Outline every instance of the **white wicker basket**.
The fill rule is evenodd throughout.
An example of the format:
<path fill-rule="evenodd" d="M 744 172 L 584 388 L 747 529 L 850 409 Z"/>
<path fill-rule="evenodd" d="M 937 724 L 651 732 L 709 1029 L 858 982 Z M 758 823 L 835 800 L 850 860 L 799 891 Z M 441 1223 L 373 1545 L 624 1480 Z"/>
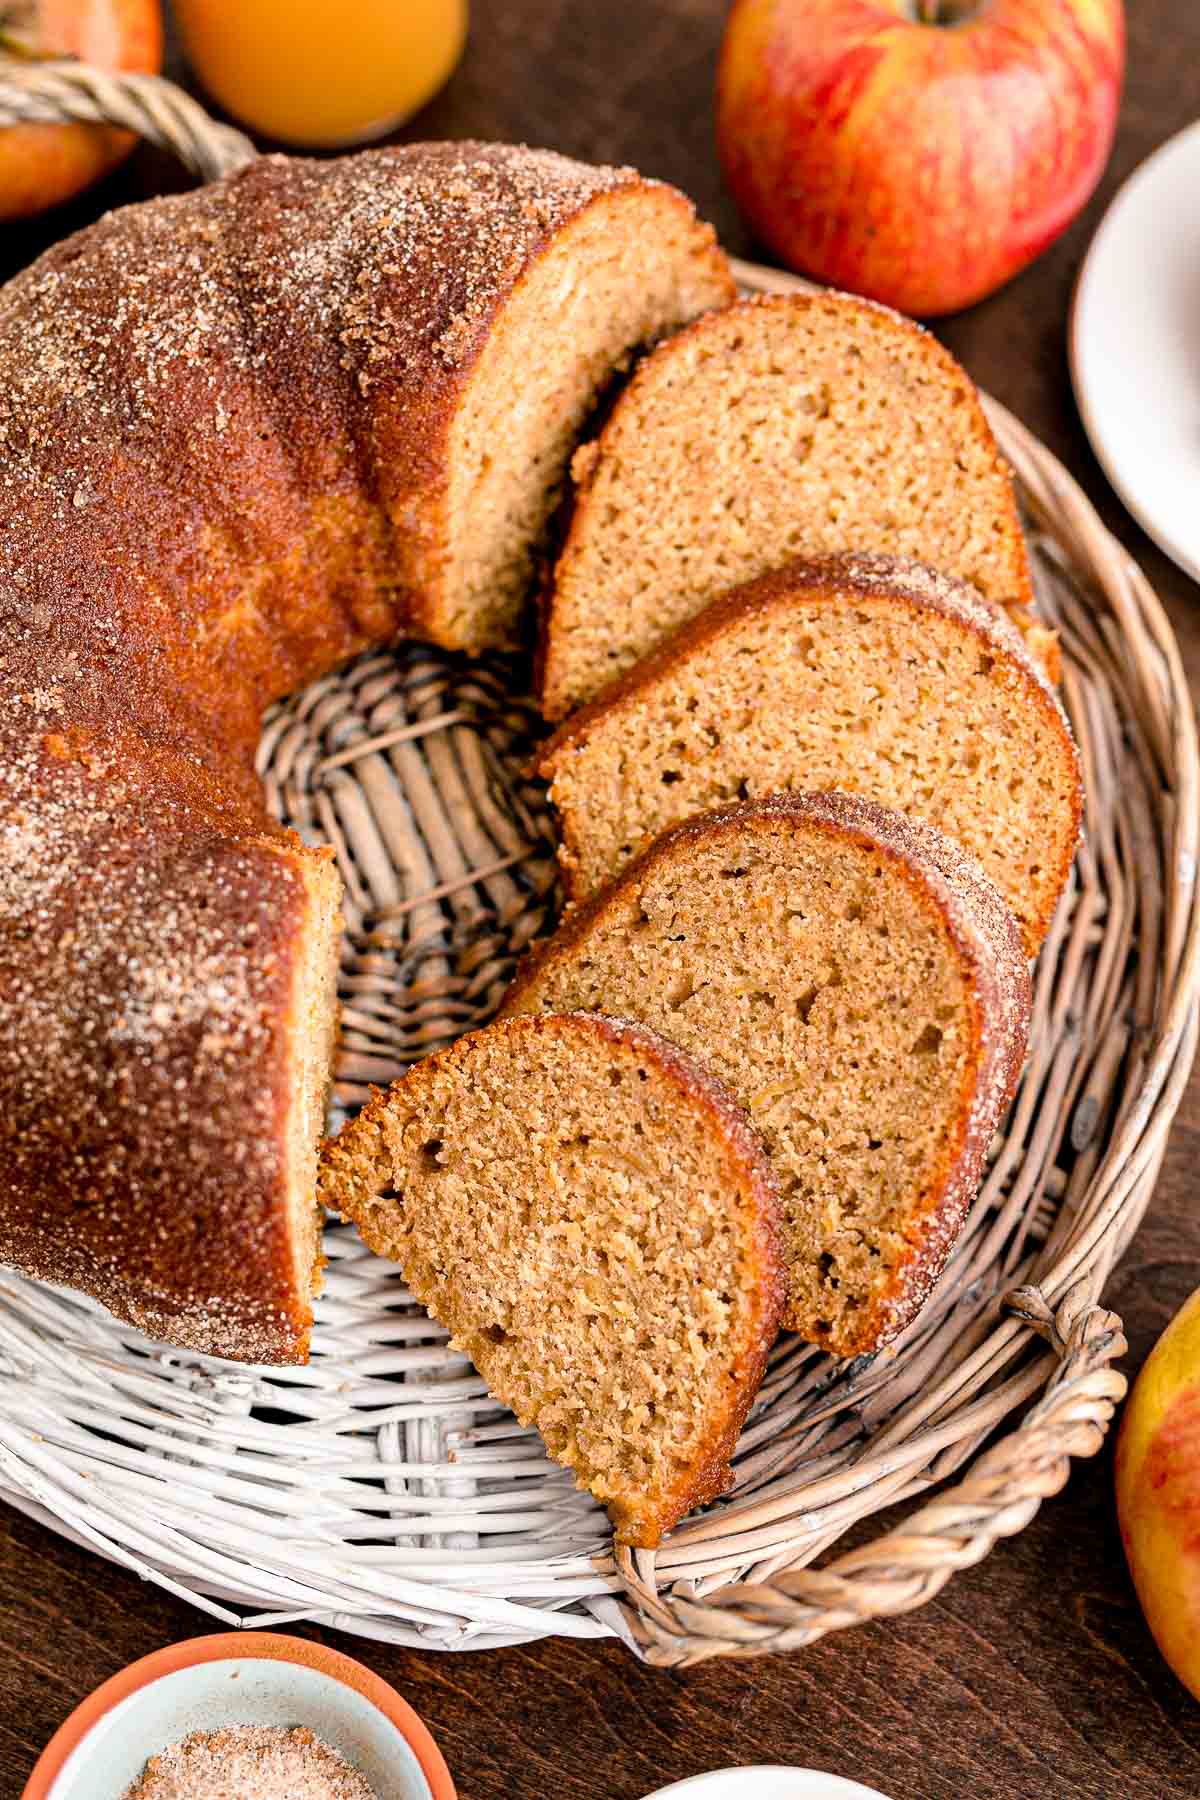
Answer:
<path fill-rule="evenodd" d="M 390 1641 L 442 1649 L 485 1648 L 545 1635 L 618 1637 L 660 1664 L 797 1646 L 866 1618 L 916 1607 L 1028 1518 L 1065 1481 L 1070 1456 L 1096 1450 L 1122 1390 L 1120 1322 L 1098 1304 L 1103 1281 L 1145 1209 L 1196 1043 L 1198 931 L 1195 867 L 1200 781 L 1192 707 L 1171 633 L 1153 593 L 1063 468 L 997 406 L 992 421 L 1022 484 L 1043 605 L 1063 634 L 1066 700 L 1081 743 L 1089 792 L 1088 839 L 1038 969 L 1030 1067 L 967 1230 L 933 1299 L 900 1343 L 841 1367 L 785 1336 L 738 1449 L 733 1495 L 680 1527 L 657 1553 L 614 1554 L 604 1515 L 506 1414 L 406 1292 L 398 1273 L 341 1226 L 327 1231 L 328 1274 L 308 1368 L 258 1371 L 153 1346 L 85 1301 L 11 1276 L 0 1278 L 0 1491 L 16 1506 L 229 1622 L 263 1626 L 305 1619 Z M 522 773 L 534 724 L 504 662 L 474 665 L 410 644 L 365 658 L 275 711 L 263 732 L 262 769 L 273 806 L 302 830 L 336 842 L 351 901 L 342 983 L 347 1022 L 337 1098 L 341 1105 L 494 1009 L 518 951 L 552 916 L 555 872 L 541 795 Z M 0 84 L 0 116 L 111 116 L 172 144 L 210 175 L 249 151 L 149 77 L 118 83 L 70 67 Z M 924 1502 L 902 1527 L 814 1567 L 855 1521 L 915 1496 Z M 789 279 L 743 265 L 747 286 L 788 285 Z M 996 1428 L 1027 1407 L 1020 1424 L 980 1453 Z"/>

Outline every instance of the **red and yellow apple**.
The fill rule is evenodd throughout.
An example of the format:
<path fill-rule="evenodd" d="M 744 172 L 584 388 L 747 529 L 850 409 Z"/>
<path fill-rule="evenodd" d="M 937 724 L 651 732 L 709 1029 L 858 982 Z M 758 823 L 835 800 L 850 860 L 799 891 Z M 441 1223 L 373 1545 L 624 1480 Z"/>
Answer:
<path fill-rule="evenodd" d="M 159 0 L 8 0 L 0 0 L 0 61 L 69 55 L 107 71 L 156 72 L 162 62 L 162 27 Z M 30 216 L 73 196 L 115 167 L 128 154 L 136 141 L 132 134 L 101 125 L 25 123 L 0 128 L 0 220 Z"/>
<path fill-rule="evenodd" d="M 1142 1368 L 1124 1412 L 1116 1449 L 1116 1497 L 1122 1540 L 1142 1609 L 1162 1654 L 1181 1681 L 1200 1699 L 1200 1293 L 1198 1289 L 1170 1323 Z"/>
<path fill-rule="evenodd" d="M 1115 128 L 1124 66 L 1123 0 L 735 0 L 727 24 L 717 81 L 717 141 L 729 184 L 752 230 L 791 267 L 919 316 L 943 315 L 981 299 L 1021 270 L 1059 235 L 1091 195 L 1107 161 Z"/>

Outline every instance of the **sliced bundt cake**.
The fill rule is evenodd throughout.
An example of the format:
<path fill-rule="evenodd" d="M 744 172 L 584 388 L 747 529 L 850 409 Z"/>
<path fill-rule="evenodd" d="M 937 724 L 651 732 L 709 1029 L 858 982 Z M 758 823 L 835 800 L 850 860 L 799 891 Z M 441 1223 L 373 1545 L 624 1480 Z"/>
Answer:
<path fill-rule="evenodd" d="M 646 1023 L 707 1064 L 739 1098 L 767 1146 L 780 1182 L 789 1287 L 785 1324 L 842 1357 L 876 1349 L 916 1314 L 949 1254 L 977 1185 L 987 1147 L 1013 1092 L 1024 1058 L 1031 990 L 1019 930 L 996 890 L 966 853 L 936 830 L 854 796 L 781 796 L 724 809 L 675 827 L 611 884 L 570 915 L 513 986 L 505 1013 L 601 1007 Z"/>
<path fill-rule="evenodd" d="M 407 630 L 468 650 L 509 641 L 578 424 L 631 351 L 733 293 L 725 258 L 684 197 L 627 169 L 593 168 L 525 147 L 454 143 L 387 148 L 329 162 L 266 155 L 223 182 L 119 210 L 57 244 L 0 292 L 0 1108 L 0 1262 L 84 1289 L 153 1335 L 206 1352 L 265 1362 L 305 1357 L 318 1268 L 314 1176 L 335 1009 L 331 980 L 340 888 L 334 865 L 269 820 L 253 771 L 263 706 L 361 649 Z"/>
<path fill-rule="evenodd" d="M 1030 623 L 1031 579 L 1011 484 L 972 384 L 953 358 L 923 329 L 878 306 L 843 295 L 754 298 L 713 314 L 671 338 L 643 361 L 595 441 L 577 451 L 572 467 L 578 492 L 566 540 L 550 584 L 544 619 L 541 690 L 545 716 L 557 720 L 597 693 L 719 593 L 799 555 L 852 550 L 908 554 L 971 583 L 1024 624 Z"/>
<path fill-rule="evenodd" d="M 562 864 L 570 895 L 580 898 L 617 873 L 669 825 L 737 798 L 813 788 L 856 792 L 937 825 L 969 849 L 999 888 L 1022 926 L 1027 954 L 1036 955 L 1069 872 L 1080 828 L 1081 792 L 1078 755 L 1055 693 L 1008 616 L 969 586 L 908 560 L 853 555 L 794 564 L 733 590 L 711 605 L 563 726 L 538 763 L 562 820 Z"/>
<path fill-rule="evenodd" d="M 324 1150 L 320 1188 L 325 1203 L 354 1220 L 371 1248 L 398 1261 L 412 1291 L 472 1360 L 496 1397 L 540 1431 L 551 1453 L 607 1506 L 622 1542 L 649 1547 L 688 1510 L 726 1490 L 732 1453 L 778 1325 L 783 1289 L 775 1181 L 755 1136 L 721 1084 L 657 1034 L 626 1022 L 578 1014 L 507 1020 L 458 1040 L 378 1096 Z"/>

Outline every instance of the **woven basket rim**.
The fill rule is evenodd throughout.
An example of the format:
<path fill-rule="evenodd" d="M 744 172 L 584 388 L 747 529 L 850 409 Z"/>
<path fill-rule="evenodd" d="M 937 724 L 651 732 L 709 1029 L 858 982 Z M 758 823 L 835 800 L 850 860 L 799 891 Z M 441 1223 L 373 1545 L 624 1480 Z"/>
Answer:
<path fill-rule="evenodd" d="M 1013 1281 L 990 1327 L 955 1376 L 966 1396 L 933 1397 L 919 1437 L 890 1449 L 883 1431 L 871 1478 L 891 1500 L 939 1487 L 902 1525 L 816 1569 L 793 1557 L 773 1560 L 752 1541 L 789 1497 L 773 1488 L 689 1521 L 681 1540 L 714 1574 L 676 1579 L 677 1540 L 658 1553 L 585 1551 L 532 1578 L 530 1552 L 511 1558 L 512 1581 L 492 1580 L 489 1603 L 438 1564 L 435 1582 L 395 1581 L 381 1610 L 321 1608 L 297 1579 L 292 1611 L 245 1618 L 218 1603 L 226 1596 L 253 1605 L 214 1553 L 203 1568 L 175 1536 L 158 1548 L 119 1536 L 113 1515 L 91 1511 L 79 1467 L 44 1456 L 13 1396 L 27 1374 L 21 1347 L 53 1343 L 66 1355 L 85 1341 L 84 1311 L 16 1280 L 0 1286 L 0 1305 L 21 1322 L 0 1351 L 0 1489 L 15 1504 L 234 1623 L 265 1624 L 299 1616 L 398 1641 L 430 1643 L 428 1616 L 459 1613 L 469 1626 L 460 1640 L 485 1645 L 552 1633 L 619 1636 L 642 1657 L 665 1666 L 798 1647 L 836 1629 L 921 1606 L 959 1569 L 979 1561 L 1000 1537 L 1019 1531 L 1067 1478 L 1070 1460 L 1098 1449 L 1126 1383 L 1113 1364 L 1125 1348 L 1119 1320 L 1099 1303 L 1102 1285 L 1147 1205 L 1196 1046 L 1200 965 L 1200 915 L 1196 887 L 1200 769 L 1193 709 L 1177 644 L 1158 597 L 1067 470 L 998 401 L 984 403 L 1040 535 L 1042 562 L 1069 564 L 1095 602 L 1095 629 L 1081 637 L 1067 669 L 1065 695 L 1079 722 L 1106 699 L 1129 738 L 1134 724 L 1115 708 L 1117 663 L 1137 698 L 1137 752 L 1148 816 L 1114 809 L 1116 837 L 1138 831 L 1162 865 L 1162 891 L 1125 856 L 1136 930 L 1155 922 L 1160 953 L 1151 969 L 1130 962 L 1129 931 L 1107 919 L 1105 981 L 1128 980 L 1127 1026 L 1108 1072 L 1131 1071 L 1122 1088 L 1094 1077 L 1093 1140 L 1079 1128 L 1092 1092 L 1076 1092 L 1072 1128 L 1086 1181 L 1062 1198 L 1034 1279 Z M 245 137 L 208 119 L 190 98 L 159 77 L 112 77 L 68 63 L 38 65 L 0 75 L 0 124 L 20 118 L 93 118 L 117 122 L 172 149 L 206 180 L 255 154 Z M 196 1358 L 194 1431 L 216 1432 L 226 1406 L 251 1377 Z M 1056 928 L 1046 955 L 1082 967 L 1089 939 L 1075 908 L 1072 927 Z M 752 263 L 734 263 L 738 278 L 750 289 L 793 292 L 811 284 Z M 844 1473 L 792 1484 L 832 1519 L 848 1479 Z M 1078 1027 L 1049 982 L 1039 1028 L 1051 1046 Z M 115 1390 L 144 1402 L 136 1356 L 112 1374 Z M 440 1563 L 471 1560 L 447 1538 Z M 1003 1418 L 1028 1406 L 1020 1424 L 994 1436 Z M 502 1595 L 536 1593 L 541 1612 Z M 1033 1362 L 1017 1360 L 1037 1340 L 1046 1351 Z M 1098 794 L 1113 772 L 1088 770 Z M 737 1579 L 713 1560 L 723 1547 Z M 1095 755 L 1116 740 L 1099 730 Z M 1011 1374 L 986 1385 L 992 1365 Z M 937 1437 L 947 1417 L 959 1436 Z M 574 1598 L 590 1582 L 585 1612 Z M 499 863 L 487 880 L 509 878 Z M 338 1241 L 334 1256 L 356 1256 Z"/>

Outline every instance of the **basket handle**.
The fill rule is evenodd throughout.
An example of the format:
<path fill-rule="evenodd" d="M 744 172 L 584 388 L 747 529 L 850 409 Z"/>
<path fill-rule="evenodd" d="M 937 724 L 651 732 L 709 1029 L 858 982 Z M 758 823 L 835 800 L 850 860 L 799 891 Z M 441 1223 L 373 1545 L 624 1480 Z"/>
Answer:
<path fill-rule="evenodd" d="M 109 73 L 69 59 L 27 62 L 7 61 L 0 65 L 0 128 L 20 123 L 94 122 L 122 127 L 174 154 L 187 169 L 205 183 L 232 173 L 258 157 L 257 149 L 246 134 L 209 116 L 200 105 L 174 83 L 158 75 L 139 73 Z"/>
<path fill-rule="evenodd" d="M 742 1658 L 804 1647 L 831 1632 L 919 1608 L 935 1596 L 955 1572 L 981 1562 L 999 1538 L 1017 1534 L 1033 1519 L 1042 1501 L 1061 1490 L 1069 1477 L 1071 1458 L 1095 1455 L 1128 1382 L 1112 1365 L 1128 1348 L 1118 1316 L 1094 1302 L 1088 1277 L 1070 1289 L 1055 1312 L 1037 1288 L 1018 1288 L 1007 1296 L 1008 1308 L 1063 1358 L 1045 1390 L 1019 1426 L 977 1459 L 963 1480 L 913 1513 L 894 1531 L 846 1553 L 822 1569 L 786 1569 L 758 1582 L 739 1582 L 697 1599 L 683 1582 L 667 1592 L 657 1592 L 651 1554 L 618 1550 L 617 1563 L 626 1590 L 619 1602 L 628 1632 L 641 1657 L 657 1667 L 689 1666 L 714 1656 Z"/>

